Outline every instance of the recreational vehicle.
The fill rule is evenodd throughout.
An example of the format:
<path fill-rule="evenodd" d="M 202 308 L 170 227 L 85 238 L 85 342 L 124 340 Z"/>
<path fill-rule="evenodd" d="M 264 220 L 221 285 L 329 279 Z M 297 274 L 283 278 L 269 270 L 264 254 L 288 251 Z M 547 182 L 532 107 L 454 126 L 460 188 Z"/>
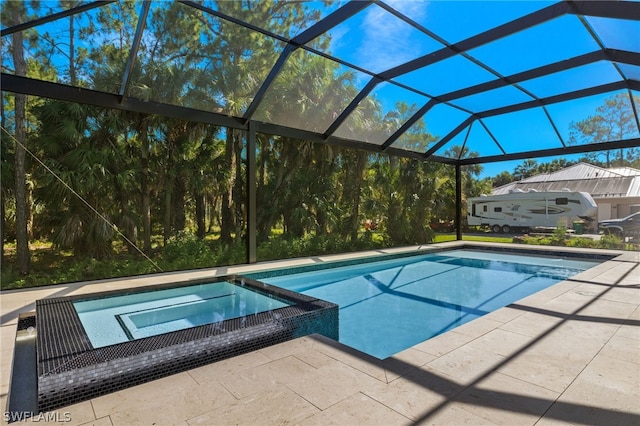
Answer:
<path fill-rule="evenodd" d="M 597 226 L 597 206 L 590 194 L 584 192 L 558 191 L 552 191 L 538 192 L 534 190 L 527 192 L 516 190 L 507 194 L 477 197 L 468 199 L 468 226 L 489 226 L 494 233 L 502 232 L 506 233 L 518 229 L 566 227 L 571 229 L 574 222 L 580 221 L 585 230 L 594 230 Z"/>

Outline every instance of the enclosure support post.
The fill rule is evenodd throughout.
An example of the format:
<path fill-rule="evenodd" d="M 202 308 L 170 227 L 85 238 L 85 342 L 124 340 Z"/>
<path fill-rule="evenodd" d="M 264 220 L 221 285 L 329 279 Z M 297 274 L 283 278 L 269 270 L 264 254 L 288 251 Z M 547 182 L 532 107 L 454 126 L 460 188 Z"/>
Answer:
<path fill-rule="evenodd" d="M 461 232 L 462 224 L 462 189 L 461 168 L 460 164 L 456 164 L 455 167 L 456 194 L 455 216 L 456 238 L 458 240 L 462 240 L 462 230 Z"/>
<path fill-rule="evenodd" d="M 255 123 L 251 119 L 248 123 L 247 138 L 247 175 L 246 175 L 247 189 L 247 263 L 256 263 L 257 257 L 256 208 L 257 204 L 256 177 L 256 130 Z"/>

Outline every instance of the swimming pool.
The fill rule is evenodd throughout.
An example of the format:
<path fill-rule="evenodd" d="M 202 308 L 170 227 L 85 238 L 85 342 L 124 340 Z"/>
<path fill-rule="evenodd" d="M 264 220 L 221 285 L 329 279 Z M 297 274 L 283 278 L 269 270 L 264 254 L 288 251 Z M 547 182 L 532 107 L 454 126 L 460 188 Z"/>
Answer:
<path fill-rule="evenodd" d="M 251 275 L 271 284 L 335 303 L 340 306 L 340 321 L 339 326 L 340 342 L 381 359 L 385 358 L 566 279 L 601 262 L 601 260 L 568 257 L 561 254 L 553 257 L 535 256 L 529 253 L 523 254 L 460 249 L 435 253 L 279 276 L 270 276 L 273 272 Z"/>

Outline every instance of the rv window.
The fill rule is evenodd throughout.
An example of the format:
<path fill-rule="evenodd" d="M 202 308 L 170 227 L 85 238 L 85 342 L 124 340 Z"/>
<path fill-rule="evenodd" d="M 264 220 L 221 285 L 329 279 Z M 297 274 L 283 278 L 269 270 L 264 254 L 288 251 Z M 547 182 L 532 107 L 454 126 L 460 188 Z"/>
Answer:
<path fill-rule="evenodd" d="M 494 212 L 501 212 L 502 210 L 502 208 L 500 207 L 495 207 L 494 210 Z"/>
<path fill-rule="evenodd" d="M 567 205 L 568 203 L 568 199 L 566 198 L 556 198 L 555 203 L 557 205 Z"/>

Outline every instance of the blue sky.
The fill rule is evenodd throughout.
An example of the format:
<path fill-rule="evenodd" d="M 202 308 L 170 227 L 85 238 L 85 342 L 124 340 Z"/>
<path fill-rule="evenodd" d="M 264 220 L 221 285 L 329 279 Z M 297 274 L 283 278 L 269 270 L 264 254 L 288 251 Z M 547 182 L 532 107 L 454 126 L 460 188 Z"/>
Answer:
<path fill-rule="evenodd" d="M 400 64 L 441 49 L 443 45 L 374 4 L 332 30 L 331 53 L 343 60 L 376 72 L 382 72 Z M 529 29 L 471 50 L 466 53 L 486 64 L 497 74 L 505 76 L 598 50 L 599 46 L 576 15 L 564 15 Z M 526 92 L 540 98 L 622 80 L 622 75 L 608 62 L 596 62 L 576 69 L 522 82 L 523 90 L 507 87 L 452 101 L 452 106 L 435 108 L 425 116 L 428 130 L 439 137 L 445 135 L 470 115 L 454 107 L 478 112 L 535 99 Z M 386 1 L 418 23 L 425 26 L 447 42 L 455 43 L 479 33 L 555 3 L 543 1 L 401 1 Z M 545 110 L 538 108 L 486 119 L 484 123 L 507 152 L 562 147 L 553 125 L 567 144 L 571 123 L 590 117 L 606 97 L 616 93 L 607 93 L 580 100 L 551 104 Z M 497 75 L 481 68 L 466 58 L 457 56 L 431 66 L 397 77 L 399 83 L 414 87 L 435 97 L 467 86 L 497 79 Z M 605 47 L 640 52 L 640 22 L 586 17 L 587 21 L 599 34 Z M 408 100 L 422 107 L 425 98 L 417 95 L 407 97 L 407 92 L 389 85 L 375 94 L 386 111 L 392 110 L 398 100 Z M 500 150 L 482 127 L 475 126 L 466 144 L 484 155 L 500 154 Z M 512 171 L 521 161 L 487 164 L 483 175 L 492 176 L 503 170 Z M 640 71 L 631 66 L 621 67 L 627 78 L 636 78 Z M 456 140 L 463 143 L 466 130 Z M 547 162 L 543 157 L 537 162 Z"/>

